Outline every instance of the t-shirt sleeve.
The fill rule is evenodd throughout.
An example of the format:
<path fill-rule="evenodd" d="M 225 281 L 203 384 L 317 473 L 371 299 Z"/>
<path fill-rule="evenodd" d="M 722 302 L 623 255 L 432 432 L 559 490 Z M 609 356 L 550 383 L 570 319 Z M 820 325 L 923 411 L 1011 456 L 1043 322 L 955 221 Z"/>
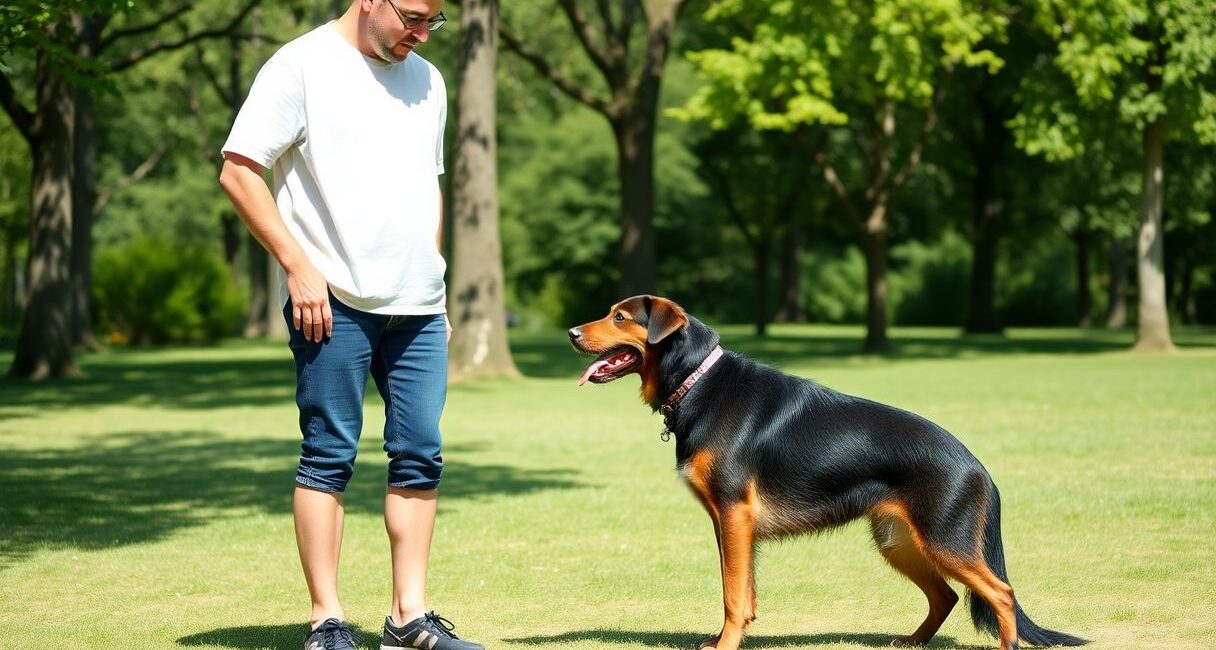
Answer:
<path fill-rule="evenodd" d="M 249 158 L 265 167 L 270 167 L 292 145 L 302 140 L 304 131 L 303 106 L 303 86 L 301 78 L 291 66 L 271 58 L 260 70 L 234 122 L 231 132 L 221 151 L 234 153 Z"/>
<path fill-rule="evenodd" d="M 439 115 L 438 134 L 436 140 L 436 164 L 437 174 L 441 175 L 445 173 L 444 160 L 444 133 L 446 125 L 447 109 L 447 95 L 446 86 L 441 75 L 437 71 L 433 71 L 434 76 L 438 78 L 438 82 L 437 86 L 440 91 L 439 96 Z"/>

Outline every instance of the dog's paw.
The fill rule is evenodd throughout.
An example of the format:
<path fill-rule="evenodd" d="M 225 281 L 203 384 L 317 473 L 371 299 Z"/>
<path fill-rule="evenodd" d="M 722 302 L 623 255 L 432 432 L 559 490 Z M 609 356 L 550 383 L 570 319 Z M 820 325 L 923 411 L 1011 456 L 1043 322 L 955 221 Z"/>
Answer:
<path fill-rule="evenodd" d="M 697 650 L 717 650 L 717 646 L 720 637 L 715 636 L 704 640 L 697 645 Z"/>

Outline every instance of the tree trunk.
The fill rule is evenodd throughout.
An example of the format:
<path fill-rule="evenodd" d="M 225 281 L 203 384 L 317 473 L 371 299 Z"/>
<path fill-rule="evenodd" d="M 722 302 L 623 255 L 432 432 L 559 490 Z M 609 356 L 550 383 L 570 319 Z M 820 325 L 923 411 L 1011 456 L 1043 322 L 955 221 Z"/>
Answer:
<path fill-rule="evenodd" d="M 1194 325 L 1198 323 L 1197 308 L 1194 297 L 1193 285 L 1195 265 L 1191 256 L 1187 255 L 1182 262 L 1182 266 L 1179 271 L 1177 296 L 1175 304 L 1182 323 L 1188 325 Z"/>
<path fill-rule="evenodd" d="M 87 86 L 76 87 L 75 158 L 72 179 L 72 196 L 71 297 L 73 314 L 70 337 L 74 347 L 86 349 L 97 349 L 97 342 L 94 336 L 91 310 L 92 231 L 97 190 L 96 159 L 97 154 L 95 122 L 92 91 Z"/>
<path fill-rule="evenodd" d="M 10 376 L 34 379 L 72 376 L 79 374 L 72 358 L 71 322 L 73 317 L 71 283 L 72 204 L 72 164 L 74 159 L 75 93 L 64 77 L 56 70 L 45 51 L 39 51 L 36 64 L 36 83 L 37 109 L 32 131 L 33 166 L 31 224 L 28 267 L 28 301 L 21 323 L 13 363 L 10 369 Z"/>
<path fill-rule="evenodd" d="M 653 223 L 654 189 L 654 147 L 655 107 L 638 106 L 635 115 L 613 124 L 618 152 L 618 176 L 620 188 L 620 211 L 621 237 L 618 261 L 620 272 L 620 297 L 654 293 L 656 284 L 656 259 Z"/>
<path fill-rule="evenodd" d="M 1005 204 L 998 187 L 997 176 L 1009 135 L 997 108 L 990 100 L 988 92 L 981 92 L 977 100 L 981 115 L 981 134 L 972 147 L 972 158 L 976 171 L 972 183 L 972 254 L 968 304 L 964 330 L 969 333 L 1000 333 L 1002 329 L 997 314 L 995 294 L 997 244 L 999 239 L 999 223 Z"/>
<path fill-rule="evenodd" d="M 496 71 L 498 28 L 498 0 L 464 0 L 461 13 L 461 57 L 457 131 L 455 147 L 456 167 L 453 182 L 453 220 L 452 229 L 453 267 L 449 312 L 453 332 L 449 355 L 449 375 L 455 380 L 486 377 L 515 377 L 519 374 L 512 360 L 506 334 L 504 288 L 497 190 L 496 135 Z"/>
<path fill-rule="evenodd" d="M 989 196 L 973 205 L 973 220 L 972 253 L 968 309 L 965 321 L 965 331 L 969 333 L 1002 333 L 1002 327 L 998 319 L 995 301 L 996 264 L 998 236 L 996 231 L 999 215 L 1003 209 L 1003 201 L 993 196 Z"/>
<path fill-rule="evenodd" d="M 1106 323 L 1107 329 L 1119 329 L 1126 326 L 1127 314 L 1126 310 L 1129 242 L 1119 236 L 1112 236 L 1108 257 L 1108 281 Z"/>
<path fill-rule="evenodd" d="M 97 141 L 93 93 L 90 87 L 83 85 L 74 89 L 77 95 L 74 141 L 74 168 L 72 174 L 72 198 L 73 202 L 71 260 L 71 298 L 74 317 L 71 322 L 71 341 L 76 348 L 97 349 L 97 342 L 94 336 L 91 308 L 91 278 L 93 251 L 92 230 L 95 219 L 95 205 L 97 197 Z M 89 61 L 96 57 L 102 30 L 107 18 L 98 15 L 88 16 L 74 14 L 72 19 L 77 36 L 75 46 L 77 55 Z"/>
<path fill-rule="evenodd" d="M 246 239 L 246 250 L 248 251 L 249 309 L 243 334 L 246 338 L 261 338 L 268 334 L 271 321 L 267 316 L 272 313 L 270 306 L 270 275 L 268 261 L 269 254 L 250 234 Z"/>
<path fill-rule="evenodd" d="M 1162 213 L 1163 183 L 1164 127 L 1163 118 L 1159 117 L 1146 126 L 1143 135 L 1143 150 L 1144 158 L 1141 205 L 1141 222 L 1138 239 L 1138 290 L 1139 298 L 1135 349 L 1146 351 L 1169 351 L 1175 349 L 1170 336 L 1165 287 L 1164 269 Z"/>
<path fill-rule="evenodd" d="M 1078 227 L 1071 235 L 1076 251 L 1075 264 L 1075 280 L 1077 287 L 1076 302 L 1078 327 L 1087 328 L 1092 326 L 1092 318 L 1091 314 L 1093 302 L 1090 287 L 1090 245 L 1092 238 L 1092 232 L 1083 227 Z"/>
<path fill-rule="evenodd" d="M 0 323 L 5 324 L 14 322 L 21 307 L 18 295 L 17 240 L 21 236 L 15 224 L 10 222 L 1 222 L 0 227 L 4 228 L 3 237 L 4 241 L 3 258 L 3 274 L 0 278 Z M 13 199 L 15 192 L 11 179 L 7 177 L 0 177 L 0 201 L 8 202 Z"/>
<path fill-rule="evenodd" d="M 779 308 L 774 320 L 778 322 L 787 322 L 802 323 L 806 322 L 806 298 L 803 292 L 801 262 L 804 248 L 802 231 L 795 226 L 791 226 L 787 235 L 782 243 L 782 255 Z"/>
<path fill-rule="evenodd" d="M 872 208 L 861 236 L 861 244 L 866 264 L 867 295 L 866 336 L 862 351 L 867 354 L 883 354 L 888 350 L 886 290 L 885 270 L 886 262 L 885 203 L 880 202 Z"/>
<path fill-rule="evenodd" d="M 772 237 L 766 232 L 762 232 L 756 243 L 753 253 L 754 253 L 755 311 L 754 316 L 755 332 L 757 336 L 766 336 L 769 319 L 769 293 Z"/>

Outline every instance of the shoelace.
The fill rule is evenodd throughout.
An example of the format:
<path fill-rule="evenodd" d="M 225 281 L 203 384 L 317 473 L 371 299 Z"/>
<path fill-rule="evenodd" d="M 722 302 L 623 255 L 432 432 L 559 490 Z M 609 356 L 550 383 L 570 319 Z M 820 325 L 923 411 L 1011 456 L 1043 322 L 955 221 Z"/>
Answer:
<path fill-rule="evenodd" d="M 322 637 L 322 642 L 326 648 L 334 648 L 338 647 L 336 643 L 344 641 L 353 647 L 357 647 L 358 643 L 362 641 L 362 637 L 351 629 L 347 623 L 330 623 L 328 622 L 321 627 Z"/>
<path fill-rule="evenodd" d="M 450 620 L 438 615 L 433 611 L 425 613 L 425 619 L 433 625 L 437 629 L 450 638 L 455 639 L 460 639 L 453 632 L 455 625 Z"/>

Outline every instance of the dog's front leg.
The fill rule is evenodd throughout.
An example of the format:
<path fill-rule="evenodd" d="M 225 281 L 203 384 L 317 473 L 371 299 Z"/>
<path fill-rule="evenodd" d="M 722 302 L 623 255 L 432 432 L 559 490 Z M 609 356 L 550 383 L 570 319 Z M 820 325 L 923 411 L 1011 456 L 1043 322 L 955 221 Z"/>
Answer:
<path fill-rule="evenodd" d="M 755 512 L 752 502 L 740 502 L 720 508 L 715 522 L 718 533 L 723 585 L 724 623 L 719 635 L 702 643 L 700 649 L 737 650 L 747 625 L 754 616 L 754 591 L 752 570 L 755 535 Z"/>

